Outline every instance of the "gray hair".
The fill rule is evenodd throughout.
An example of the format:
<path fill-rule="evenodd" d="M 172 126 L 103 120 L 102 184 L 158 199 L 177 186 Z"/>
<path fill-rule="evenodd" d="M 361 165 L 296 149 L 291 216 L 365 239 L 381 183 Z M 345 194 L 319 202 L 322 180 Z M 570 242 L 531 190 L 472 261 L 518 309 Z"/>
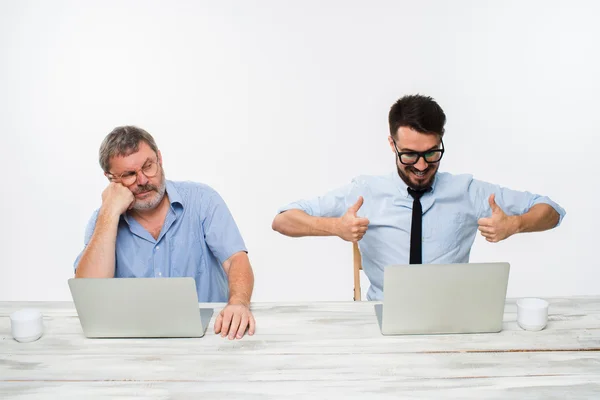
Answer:
<path fill-rule="evenodd" d="M 110 158 L 117 156 L 125 157 L 138 151 L 140 142 L 144 142 L 156 153 L 159 151 L 153 137 L 146 131 L 135 126 L 121 126 L 113 129 L 104 139 L 100 147 L 99 154 L 99 163 L 104 172 L 108 173 L 110 168 Z"/>

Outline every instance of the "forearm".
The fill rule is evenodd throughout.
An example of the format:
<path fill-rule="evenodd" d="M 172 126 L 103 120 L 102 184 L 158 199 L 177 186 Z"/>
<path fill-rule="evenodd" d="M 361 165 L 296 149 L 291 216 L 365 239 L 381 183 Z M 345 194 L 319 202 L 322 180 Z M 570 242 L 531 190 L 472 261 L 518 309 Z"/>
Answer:
<path fill-rule="evenodd" d="M 536 204 L 526 213 L 519 216 L 514 216 L 515 226 L 515 233 L 536 232 L 543 231 L 554 228 L 558 224 L 559 218 L 558 212 L 551 206 L 547 204 Z"/>
<path fill-rule="evenodd" d="M 254 282 L 254 275 L 246 253 L 242 253 L 231 260 L 231 263 L 228 269 L 229 291 L 229 304 L 242 304 L 248 306 L 250 305 Z"/>
<path fill-rule="evenodd" d="M 276 215 L 272 225 L 273 230 L 290 237 L 315 236 L 339 236 L 339 218 L 315 217 L 308 214 L 301 210 L 296 209 L 292 209 Z"/>
<path fill-rule="evenodd" d="M 86 247 L 77 266 L 75 274 L 76 278 L 110 278 L 114 277 L 115 271 L 115 255 L 116 239 L 119 220 L 119 216 L 112 215 L 102 209 L 98 216 L 95 229 L 90 241 Z"/>

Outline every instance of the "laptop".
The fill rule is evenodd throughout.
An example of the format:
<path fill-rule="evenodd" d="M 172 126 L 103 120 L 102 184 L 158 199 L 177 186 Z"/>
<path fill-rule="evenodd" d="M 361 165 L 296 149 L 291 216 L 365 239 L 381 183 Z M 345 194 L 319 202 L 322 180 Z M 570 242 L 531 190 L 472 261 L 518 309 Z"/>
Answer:
<path fill-rule="evenodd" d="M 384 303 L 375 305 L 375 310 L 382 335 L 421 334 L 448 334 L 501 332 L 510 266 L 507 262 L 495 263 L 398 265 L 387 266 L 384 270 Z"/>
<path fill-rule="evenodd" d="M 68 283 L 78 316 L 85 336 L 89 338 L 159 338 L 200 337 L 204 335 L 213 313 L 213 309 L 200 309 L 194 279 L 190 277 L 176 278 L 70 278 Z"/>

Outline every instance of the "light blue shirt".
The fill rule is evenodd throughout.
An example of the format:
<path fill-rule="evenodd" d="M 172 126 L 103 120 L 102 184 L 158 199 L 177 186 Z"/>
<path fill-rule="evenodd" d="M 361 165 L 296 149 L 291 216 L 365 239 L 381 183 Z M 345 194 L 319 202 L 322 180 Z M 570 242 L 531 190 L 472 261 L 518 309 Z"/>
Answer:
<path fill-rule="evenodd" d="M 217 192 L 208 186 L 200 183 L 166 181 L 166 190 L 170 203 L 170 207 L 157 240 L 134 219 L 127 214 L 122 215 L 119 222 L 116 243 L 116 256 L 115 277 L 191 277 L 195 279 L 199 302 L 228 302 L 228 279 L 221 264 L 238 251 L 246 251 L 245 245 L 237 226 L 226 204 Z M 94 230 L 99 210 L 96 210 L 88 223 L 85 234 L 84 245 L 88 245 Z M 76 269 L 83 250 L 74 263 Z"/>
<path fill-rule="evenodd" d="M 358 246 L 362 256 L 363 269 L 371 284 L 367 294 L 368 300 L 383 300 L 384 266 L 409 263 L 410 239 L 413 198 L 408 194 L 407 186 L 395 171 L 386 176 L 358 176 L 348 185 L 311 200 L 303 200 L 289 204 L 279 210 L 300 209 L 312 216 L 327 217 L 341 217 L 362 195 L 365 201 L 356 215 L 370 219 L 368 229 Z M 473 179 L 472 175 L 455 175 L 439 172 L 436 176 L 431 191 L 422 196 L 421 201 L 423 211 L 422 230 L 422 259 L 424 264 L 465 263 L 469 261 L 470 251 L 478 230 L 478 219 L 492 216 L 488 198 L 494 192 L 496 202 L 507 215 L 519 215 L 528 211 L 533 205 L 543 203 L 551 205 L 560 215 L 559 225 L 565 215 L 565 210 L 548 198 L 527 192 L 516 191 Z"/>

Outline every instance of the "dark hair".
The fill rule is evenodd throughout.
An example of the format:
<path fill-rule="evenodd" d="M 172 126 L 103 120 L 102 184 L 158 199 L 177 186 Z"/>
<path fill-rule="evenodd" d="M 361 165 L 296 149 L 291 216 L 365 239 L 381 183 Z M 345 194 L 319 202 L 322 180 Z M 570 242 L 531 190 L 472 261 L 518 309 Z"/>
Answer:
<path fill-rule="evenodd" d="M 159 151 L 153 137 L 149 133 L 142 129 L 134 126 L 121 126 L 113 129 L 105 138 L 100 146 L 99 155 L 99 163 L 104 172 L 109 172 L 110 166 L 110 158 L 117 156 L 127 156 L 138 151 L 140 142 L 145 142 L 156 153 Z"/>
<path fill-rule="evenodd" d="M 438 134 L 441 138 L 444 134 L 444 126 L 446 121 L 446 117 L 441 107 L 437 104 L 433 98 L 417 94 L 418 95 L 407 95 L 401 98 L 391 107 L 388 118 L 390 134 L 394 137 L 400 127 L 409 127 L 420 133 L 427 134 Z"/>

